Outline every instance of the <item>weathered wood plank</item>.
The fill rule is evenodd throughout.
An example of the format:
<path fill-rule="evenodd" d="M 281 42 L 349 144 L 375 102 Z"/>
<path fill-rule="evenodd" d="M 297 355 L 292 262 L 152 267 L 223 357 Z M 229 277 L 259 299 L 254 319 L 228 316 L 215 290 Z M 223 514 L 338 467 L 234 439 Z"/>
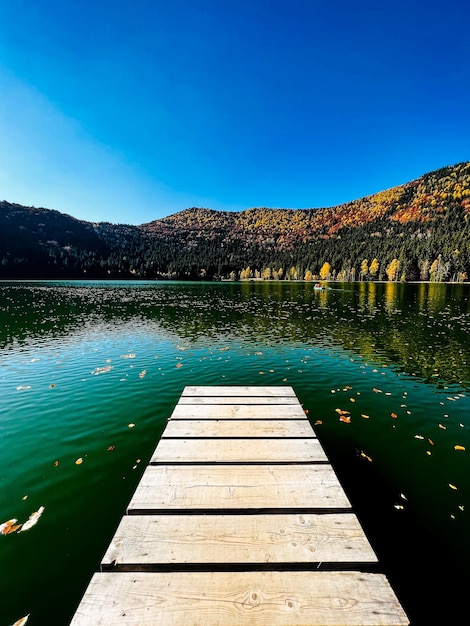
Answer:
<path fill-rule="evenodd" d="M 214 515 L 192 515 L 128 516 L 124 517 L 102 561 L 102 566 L 111 566 L 114 562 L 122 569 L 127 563 L 136 568 L 158 564 L 172 565 L 177 564 L 259 564 L 330 563 L 376 563 L 377 559 L 355 515 L 348 513 L 344 514 Z"/>
<path fill-rule="evenodd" d="M 327 458 L 318 440 L 314 439 L 194 439 L 161 439 L 150 460 L 150 464 L 163 463 L 253 463 L 300 463 L 327 462 Z"/>
<path fill-rule="evenodd" d="M 341 626 L 375 626 L 379 625 L 404 626 L 410 623 L 384 575 L 355 572 L 262 572 L 191 572 L 167 573 L 118 572 L 95 574 L 72 621 L 71 626 L 118 626 L 122 624 L 129 626 L 237 626 L 248 624 L 255 626 Z"/>
<path fill-rule="evenodd" d="M 192 396 L 207 396 L 211 397 L 238 396 L 247 396 L 254 397 L 258 396 L 267 397 L 278 397 L 287 396 L 296 397 L 292 386 L 186 386 L 183 391 L 181 397 Z"/>
<path fill-rule="evenodd" d="M 161 438 L 176 437 L 182 438 L 201 437 L 270 437 L 281 438 L 285 437 L 308 438 L 314 438 L 315 434 L 308 420 L 233 420 L 169 420 Z"/>
<path fill-rule="evenodd" d="M 208 397 L 200 396 L 202 397 L 191 396 L 181 397 L 179 401 L 180 405 L 189 405 L 193 404 L 202 405 L 210 405 L 214 404 L 221 405 L 225 404 L 256 405 L 260 404 L 265 405 L 298 405 L 299 403 L 298 399 L 293 396 L 275 396 L 271 397 L 265 396 L 232 396 Z"/>
<path fill-rule="evenodd" d="M 299 403 L 287 405 L 247 405 L 239 404 L 213 405 L 181 404 L 179 403 L 172 412 L 170 420 L 181 419 L 190 419 L 194 418 L 201 419 L 306 419 L 306 415 Z"/>
<path fill-rule="evenodd" d="M 278 509 L 282 510 L 297 509 L 308 511 L 319 509 L 350 508 L 350 503 L 330 465 L 247 465 L 233 466 L 229 465 L 199 466 L 151 466 L 147 467 L 128 507 L 128 513 L 181 510 L 229 510 L 267 510 Z"/>

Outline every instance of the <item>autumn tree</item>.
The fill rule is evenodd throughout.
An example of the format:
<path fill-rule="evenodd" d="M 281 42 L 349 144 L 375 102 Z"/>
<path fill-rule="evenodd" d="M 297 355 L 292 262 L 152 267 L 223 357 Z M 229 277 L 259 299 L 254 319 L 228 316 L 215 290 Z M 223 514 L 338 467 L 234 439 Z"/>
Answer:
<path fill-rule="evenodd" d="M 331 273 L 331 265 L 327 262 L 325 262 L 320 270 L 320 277 L 322 280 L 326 280 L 330 277 Z"/>
<path fill-rule="evenodd" d="M 368 265 L 368 260 L 366 259 L 364 259 L 361 264 L 360 268 L 360 272 L 359 276 L 360 280 L 364 280 L 364 277 L 368 274 L 369 270 Z"/>
<path fill-rule="evenodd" d="M 377 259 L 378 258 L 374 258 L 370 265 L 369 269 L 369 273 L 372 278 L 375 279 L 378 273 L 379 267 L 379 263 Z"/>
<path fill-rule="evenodd" d="M 400 262 L 398 259 L 394 258 L 389 264 L 385 270 L 389 281 L 393 281 L 398 279 L 398 274 L 400 267 Z"/>

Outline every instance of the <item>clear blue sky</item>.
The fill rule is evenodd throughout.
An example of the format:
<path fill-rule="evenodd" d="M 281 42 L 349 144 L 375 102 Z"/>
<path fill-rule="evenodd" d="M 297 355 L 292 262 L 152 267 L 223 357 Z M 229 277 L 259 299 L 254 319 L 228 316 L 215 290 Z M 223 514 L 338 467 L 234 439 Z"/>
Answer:
<path fill-rule="evenodd" d="M 470 3 L 466 0 L 393 0 L 263 0 L 79 0 L 4 0 L 0 5 L 0 200 L 53 209 L 90 221 L 139 224 L 194 206 L 240 211 L 255 206 L 302 208 L 332 206 L 410 181 L 431 170 L 470 159 Z"/>

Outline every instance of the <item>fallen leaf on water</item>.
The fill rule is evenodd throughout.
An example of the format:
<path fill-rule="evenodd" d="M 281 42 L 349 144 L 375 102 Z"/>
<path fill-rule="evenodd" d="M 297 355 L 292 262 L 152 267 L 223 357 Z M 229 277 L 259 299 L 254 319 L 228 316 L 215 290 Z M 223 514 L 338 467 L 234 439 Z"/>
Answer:
<path fill-rule="evenodd" d="M 78 458 L 75 462 L 75 464 L 79 465 L 83 463 L 83 458 L 82 457 Z"/>
<path fill-rule="evenodd" d="M 341 414 L 339 418 L 341 422 L 349 423 L 351 422 L 351 418 L 350 417 L 343 414 Z"/>
<path fill-rule="evenodd" d="M 12 626 L 24 626 L 26 623 L 29 617 L 29 614 L 25 616 L 16 621 Z"/>
<path fill-rule="evenodd" d="M 26 496 L 23 496 L 22 500 L 26 500 L 28 497 L 28 495 L 24 495 Z"/>
<path fill-rule="evenodd" d="M 415 435 L 414 437 L 415 439 L 424 440 L 424 437 L 421 435 Z"/>
<path fill-rule="evenodd" d="M 444 430 L 446 430 L 446 426 L 445 426 L 440 423 L 439 422 L 438 427 Z"/>
<path fill-rule="evenodd" d="M 6 521 L 1 524 L 0 525 L 0 534 L 4 535 L 9 534 L 10 530 L 9 529 L 14 526 L 17 522 L 18 520 L 15 518 Z"/>
<path fill-rule="evenodd" d="M 366 414 L 361 414 L 361 417 L 365 419 L 369 419 L 370 416 Z"/>
<path fill-rule="evenodd" d="M 457 490 L 457 487 L 454 485 L 450 483 L 449 482 L 449 487 L 454 490 Z"/>
<path fill-rule="evenodd" d="M 455 445 L 454 448 L 455 450 L 464 451 L 466 450 L 465 446 L 459 445 Z"/>
<path fill-rule="evenodd" d="M 139 374 L 139 378 L 143 378 L 145 377 L 147 373 L 146 370 L 142 370 Z"/>
<path fill-rule="evenodd" d="M 20 524 L 16 524 L 18 525 L 13 525 L 8 527 L 3 534 L 10 534 L 20 530 L 19 529 L 23 526 Z"/>
<path fill-rule="evenodd" d="M 54 466 L 57 467 L 59 466 L 59 462 L 57 459 L 54 463 Z"/>
<path fill-rule="evenodd" d="M 115 449 L 115 446 L 114 445 L 110 445 L 107 449 L 107 451 L 111 451 Z"/>
<path fill-rule="evenodd" d="M 374 387 L 373 390 L 375 393 L 383 393 L 382 390 L 378 389 Z"/>
<path fill-rule="evenodd" d="M 346 410 L 341 410 L 343 409 L 336 408 L 335 411 L 340 415 L 350 415 L 350 411 Z"/>
<path fill-rule="evenodd" d="M 434 445 L 434 444 L 433 440 L 432 440 L 428 438 L 428 441 L 430 445 Z"/>
<path fill-rule="evenodd" d="M 361 457 L 364 458 L 370 462 L 372 462 L 372 458 L 365 453 L 366 452 L 361 451 L 360 454 Z"/>
<path fill-rule="evenodd" d="M 133 428 L 135 427 L 135 423 L 129 423 L 128 426 L 129 428 Z"/>
<path fill-rule="evenodd" d="M 391 416 L 394 420 L 395 419 L 399 416 L 395 413 L 393 412 L 392 411 Z"/>
<path fill-rule="evenodd" d="M 400 504 L 396 504 L 395 503 L 394 508 L 398 510 L 403 510 L 404 508 L 404 506 Z"/>
<path fill-rule="evenodd" d="M 22 527 L 18 532 L 26 531 L 35 525 L 41 516 L 45 509 L 45 507 L 41 506 L 38 510 L 34 512 L 30 515 L 28 520 L 24 523 Z"/>
<path fill-rule="evenodd" d="M 354 403 L 356 401 L 355 398 L 350 398 L 350 401 Z"/>
<path fill-rule="evenodd" d="M 322 423 L 322 420 L 316 420 L 315 425 L 322 425 L 323 421 Z"/>
<path fill-rule="evenodd" d="M 91 373 L 93 375 L 99 375 L 103 373 L 106 373 L 112 370 L 113 368 L 113 366 L 107 365 L 109 366 L 99 367 L 95 368 Z"/>

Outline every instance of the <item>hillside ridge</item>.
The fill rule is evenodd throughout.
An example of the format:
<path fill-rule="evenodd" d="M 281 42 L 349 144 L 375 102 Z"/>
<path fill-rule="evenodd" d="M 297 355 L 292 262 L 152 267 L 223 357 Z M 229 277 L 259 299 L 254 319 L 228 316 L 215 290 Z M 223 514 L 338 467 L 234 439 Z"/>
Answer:
<path fill-rule="evenodd" d="M 424 280 L 430 277 L 430 267 L 437 260 L 440 270 L 432 275 L 439 280 L 465 280 L 470 273 L 469 233 L 470 191 L 470 161 L 436 170 L 407 183 L 330 208 L 282 209 L 261 207 L 232 212 L 193 207 L 138 226 L 84 221 L 54 210 L 24 206 L 4 201 L 0 203 L 0 278 L 84 277 L 99 278 L 276 278 L 341 279 L 377 279 Z M 393 260 L 398 268 L 395 273 L 387 270 Z M 380 268 L 375 272 L 369 272 L 373 260 Z"/>

